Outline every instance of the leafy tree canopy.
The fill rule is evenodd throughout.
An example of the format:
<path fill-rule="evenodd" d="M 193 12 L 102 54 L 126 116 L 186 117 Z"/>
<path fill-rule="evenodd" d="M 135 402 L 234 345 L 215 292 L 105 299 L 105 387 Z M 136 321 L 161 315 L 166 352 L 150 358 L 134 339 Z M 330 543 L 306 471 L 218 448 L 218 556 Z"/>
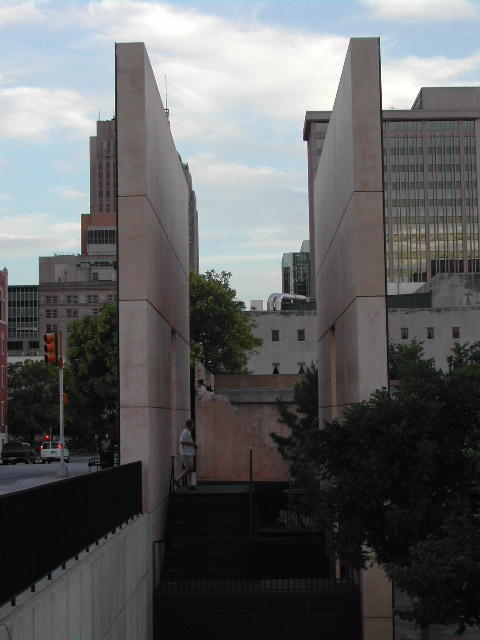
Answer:
<path fill-rule="evenodd" d="M 68 362 L 65 368 L 65 387 L 68 392 L 69 411 L 74 417 L 74 433 L 96 433 L 115 424 L 117 412 L 118 369 L 117 358 L 117 310 L 114 304 L 105 304 L 97 316 L 86 316 L 69 324 L 68 347 Z"/>
<path fill-rule="evenodd" d="M 320 436 L 319 425 L 318 396 L 318 369 L 313 363 L 306 371 L 304 377 L 295 385 L 294 390 L 293 410 L 283 402 L 277 400 L 277 405 L 280 415 L 279 422 L 288 426 L 291 433 L 286 437 L 271 432 L 272 438 L 276 444 L 282 457 L 290 463 L 292 475 L 296 480 L 306 491 L 315 493 L 318 489 L 318 461 Z"/>
<path fill-rule="evenodd" d="M 22 363 L 8 363 L 8 429 L 9 433 L 33 444 L 35 434 L 44 432 L 49 433 L 51 428 L 56 433 L 59 428 L 59 397 L 58 374 L 56 369 L 42 361 L 26 360 Z"/>
<path fill-rule="evenodd" d="M 398 613 L 424 626 L 433 623 L 445 624 L 456 623 L 460 632 L 468 625 L 480 625 L 480 381 L 479 344 L 454 347 L 447 372 L 437 369 L 432 360 L 424 360 L 422 344 L 414 343 L 400 353 L 396 364 L 399 383 L 392 393 L 384 388 L 373 393 L 369 400 L 352 406 L 345 411 L 341 421 L 336 419 L 318 431 L 318 442 L 312 435 L 316 428 L 313 416 L 302 426 L 301 418 L 295 423 L 290 441 L 276 440 L 284 457 L 290 461 L 299 480 L 306 474 L 308 490 L 315 492 L 320 517 L 333 536 L 336 552 L 346 560 L 364 567 L 373 560 L 382 565 L 397 587 L 405 591 L 413 599 L 414 609 Z M 307 405 L 299 407 L 304 416 L 308 416 Z"/>
<path fill-rule="evenodd" d="M 190 270 L 190 337 L 191 365 L 199 361 L 214 374 L 239 374 L 248 373 L 247 367 L 249 354 L 262 344 L 261 339 L 254 337 L 252 332 L 253 324 L 245 314 L 245 306 L 243 302 L 236 299 L 236 291 L 230 287 L 231 273 L 208 271 L 204 274 L 198 274 Z"/>

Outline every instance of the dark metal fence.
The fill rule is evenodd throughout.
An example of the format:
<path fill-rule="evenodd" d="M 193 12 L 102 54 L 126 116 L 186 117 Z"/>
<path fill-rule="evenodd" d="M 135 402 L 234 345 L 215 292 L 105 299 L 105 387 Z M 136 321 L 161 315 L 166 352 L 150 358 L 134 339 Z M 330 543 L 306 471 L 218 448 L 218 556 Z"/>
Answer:
<path fill-rule="evenodd" d="M 256 514 L 258 527 L 297 527 L 314 528 L 318 527 L 318 521 L 311 498 L 302 491 L 297 489 L 289 483 L 255 483 L 255 496 L 257 508 Z"/>
<path fill-rule="evenodd" d="M 92 474 L 73 477 L 26 490 L 0 496 L 0 606 L 10 600 L 14 603 L 15 597 L 55 570 L 80 553 L 142 512 L 142 476 L 141 461 L 108 469 Z"/>
<path fill-rule="evenodd" d="M 298 591 L 321 590 L 349 590 L 358 587 L 358 575 L 352 569 L 333 561 L 325 555 L 324 549 L 319 549 L 317 540 L 313 537 L 299 538 L 274 538 L 249 539 L 241 538 L 189 539 L 186 548 L 174 543 L 164 550 L 165 541 L 158 541 L 158 556 L 163 558 L 162 571 L 154 586 L 161 591 L 174 592 L 194 591 L 201 592 L 244 591 Z"/>

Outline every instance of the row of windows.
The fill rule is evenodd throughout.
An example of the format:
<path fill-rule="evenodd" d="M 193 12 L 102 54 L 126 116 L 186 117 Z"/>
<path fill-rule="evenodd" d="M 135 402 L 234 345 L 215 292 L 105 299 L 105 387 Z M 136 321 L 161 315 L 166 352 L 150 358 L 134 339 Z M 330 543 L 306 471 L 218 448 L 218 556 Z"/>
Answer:
<path fill-rule="evenodd" d="M 426 122 L 426 131 L 459 131 L 459 120 L 431 120 Z M 422 131 L 422 121 L 389 121 L 389 131 Z M 474 120 L 463 120 L 463 130 L 474 130 Z M 382 122 L 382 128 L 385 132 L 386 129 L 386 122 Z"/>
<path fill-rule="evenodd" d="M 271 332 L 271 336 L 272 342 L 276 342 L 280 341 L 280 331 L 278 330 L 272 330 Z M 297 332 L 297 339 L 300 343 L 305 341 L 305 330 L 303 329 L 298 329 Z"/>
<path fill-rule="evenodd" d="M 435 339 L 435 327 L 426 327 L 427 339 L 431 340 Z M 400 338 L 403 340 L 409 340 L 409 328 L 400 328 Z M 456 340 L 460 339 L 460 327 L 452 327 L 452 339 Z"/>
<path fill-rule="evenodd" d="M 99 294 L 87 294 L 86 299 L 87 304 L 97 304 L 99 301 Z M 79 304 L 79 295 L 66 295 L 66 304 Z M 58 296 L 46 296 L 46 304 L 58 304 Z M 107 294 L 107 302 L 111 303 L 113 302 L 117 302 L 117 295 L 111 294 Z M 47 315 L 51 311 L 56 314 L 56 310 L 47 310 Z M 51 317 L 57 317 L 55 315 Z"/>
<path fill-rule="evenodd" d="M 24 346 L 24 345 L 23 341 L 13 340 L 9 340 L 7 343 L 7 348 L 9 351 L 18 350 L 23 350 Z M 28 349 L 39 349 L 39 341 L 37 340 L 29 340 L 28 343 Z"/>
<path fill-rule="evenodd" d="M 87 238 L 88 244 L 108 244 L 112 245 L 116 244 L 116 229 L 89 229 L 87 233 Z"/>
<path fill-rule="evenodd" d="M 428 198 L 428 202 L 429 206 L 451 206 L 455 205 L 460 206 L 462 205 L 462 198 Z M 399 199 L 391 199 L 391 207 L 406 207 L 410 206 L 413 207 L 419 203 L 419 198 L 414 198 L 406 199 L 403 198 Z M 478 198 L 469 198 L 465 197 L 465 206 L 476 206 L 478 203 Z M 421 207 L 423 207 L 423 202 L 427 201 L 426 197 L 421 198 L 422 203 Z"/>

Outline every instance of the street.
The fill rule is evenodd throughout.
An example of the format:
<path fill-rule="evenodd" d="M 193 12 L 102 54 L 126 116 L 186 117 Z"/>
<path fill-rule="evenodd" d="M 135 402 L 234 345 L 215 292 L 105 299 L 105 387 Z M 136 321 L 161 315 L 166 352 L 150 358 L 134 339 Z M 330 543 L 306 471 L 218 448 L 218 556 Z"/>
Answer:
<path fill-rule="evenodd" d="M 19 463 L 15 465 L 6 465 L 0 464 L 0 495 L 13 492 L 58 480 L 57 476 L 58 462 L 53 462 L 50 464 L 29 464 Z M 69 477 L 80 475 L 85 473 L 89 473 L 88 462 L 88 457 L 84 456 L 78 456 L 76 457 L 71 457 L 70 462 L 66 465 Z M 90 472 L 93 473 L 97 470 L 93 467 Z"/>

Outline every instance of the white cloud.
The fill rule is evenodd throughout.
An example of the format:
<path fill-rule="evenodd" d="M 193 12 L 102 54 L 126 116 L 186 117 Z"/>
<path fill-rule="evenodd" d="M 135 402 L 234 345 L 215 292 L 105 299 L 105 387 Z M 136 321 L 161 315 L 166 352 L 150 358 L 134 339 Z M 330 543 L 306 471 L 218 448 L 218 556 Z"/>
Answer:
<path fill-rule="evenodd" d="M 473 20 L 478 19 L 479 13 L 478 5 L 468 0 L 361 0 L 361 4 L 367 6 L 371 11 L 373 20 L 398 20 L 404 22 L 419 22 Z"/>
<path fill-rule="evenodd" d="M 35 23 L 37 25 L 45 21 L 45 16 L 39 9 L 39 5 L 44 4 L 37 1 L 31 0 L 27 2 L 11 0 L 2 0 L 0 3 L 0 28 L 18 26 L 18 25 Z"/>
<path fill-rule="evenodd" d="M 62 129 L 62 138 L 67 132 L 67 137 L 81 137 L 86 138 L 92 130 L 92 122 L 86 102 L 78 92 L 62 89 L 52 90 L 35 87 L 17 87 L 15 88 L 0 88 L 0 136 L 4 138 L 21 139 L 38 142 L 46 139 L 55 130 Z"/>
<path fill-rule="evenodd" d="M 85 192 L 77 190 L 59 187 L 55 189 L 62 198 L 69 200 L 85 200 L 89 198 L 89 195 Z"/>
<path fill-rule="evenodd" d="M 0 88 L 0 136 L 12 139 L 26 139 L 37 142 L 45 140 L 51 132 L 59 128 L 67 132 L 68 137 L 75 137 L 86 138 L 92 130 L 92 121 L 89 115 L 89 106 L 84 98 L 77 92 L 64 89 L 55 90 L 33 87 L 18 87 L 14 88 Z"/>
<path fill-rule="evenodd" d="M 472 82 L 468 84 L 477 84 L 480 80 L 479 74 L 480 64 L 480 52 L 469 57 L 453 60 L 443 56 L 428 58 L 421 58 L 413 56 L 396 60 L 391 58 L 382 64 L 382 82 L 383 108 L 409 109 L 413 103 L 419 91 L 422 86 L 453 86 L 457 83 L 456 78 L 472 77 Z"/>
<path fill-rule="evenodd" d="M 79 222 L 53 222 L 48 214 L 36 213 L 27 214 L 22 216 L 2 213 L 0 217 L 1 228 L 0 237 L 0 254 L 7 265 L 10 260 L 37 255 L 52 255 L 56 252 L 77 252 L 79 248 L 79 239 L 80 235 Z"/>

